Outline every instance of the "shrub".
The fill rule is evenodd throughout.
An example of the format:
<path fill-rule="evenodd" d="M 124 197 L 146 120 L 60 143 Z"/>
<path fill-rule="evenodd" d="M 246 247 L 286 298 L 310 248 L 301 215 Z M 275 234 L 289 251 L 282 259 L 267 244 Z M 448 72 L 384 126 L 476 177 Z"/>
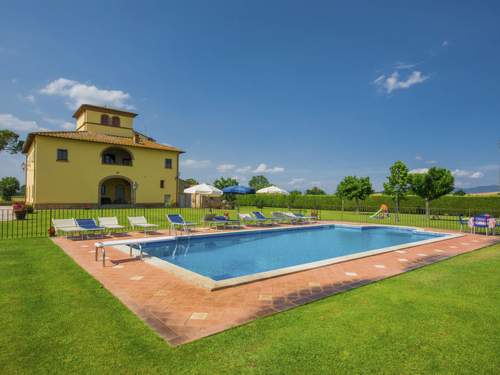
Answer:
<path fill-rule="evenodd" d="M 342 210 L 342 200 L 335 195 L 292 195 L 286 196 L 282 195 L 250 194 L 248 195 L 240 195 L 236 198 L 239 206 L 275 207 L 302 209 Z M 476 214 L 484 212 L 500 211 L 500 197 L 496 196 L 459 196 L 447 195 L 431 202 L 430 206 L 432 213 L 441 215 L 448 214 L 452 215 L 460 213 L 468 214 L 470 212 Z M 379 209 L 382 204 L 388 205 L 390 210 L 394 211 L 395 203 L 391 197 L 381 194 L 373 194 L 364 201 L 361 207 L 361 211 L 375 211 Z M 425 201 L 417 196 L 410 195 L 400 202 L 400 209 L 407 209 L 418 210 L 422 212 L 425 210 Z M 346 200 L 343 207 L 347 211 L 354 211 L 356 208 L 355 202 Z"/>

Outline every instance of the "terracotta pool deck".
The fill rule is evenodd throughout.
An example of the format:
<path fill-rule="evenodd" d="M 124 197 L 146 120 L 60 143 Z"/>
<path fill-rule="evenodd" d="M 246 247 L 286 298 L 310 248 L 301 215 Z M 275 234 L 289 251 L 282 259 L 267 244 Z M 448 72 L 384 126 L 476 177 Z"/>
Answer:
<path fill-rule="evenodd" d="M 73 240 L 60 237 L 53 239 L 71 258 L 142 319 L 171 345 L 179 345 L 241 325 L 258 318 L 276 313 L 351 289 L 402 273 L 499 242 L 498 237 L 466 234 L 461 237 L 384 253 L 250 283 L 213 291 L 186 282 L 165 270 L 137 259 L 132 259 L 121 251 L 108 246 L 106 266 L 95 260 L 94 240 Z M 109 237 L 105 240 L 144 238 L 144 234 L 135 232 L 125 237 L 121 236 Z M 167 229 L 147 238 L 169 235 Z"/>

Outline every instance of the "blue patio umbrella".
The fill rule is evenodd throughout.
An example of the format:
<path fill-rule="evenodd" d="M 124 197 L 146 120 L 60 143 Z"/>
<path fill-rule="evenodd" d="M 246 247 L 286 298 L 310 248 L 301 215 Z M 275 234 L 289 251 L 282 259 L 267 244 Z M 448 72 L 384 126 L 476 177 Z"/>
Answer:
<path fill-rule="evenodd" d="M 255 190 L 249 187 L 238 185 L 234 185 L 236 186 L 225 187 L 227 188 L 222 189 L 223 193 L 232 194 L 254 194 L 255 192 Z"/>

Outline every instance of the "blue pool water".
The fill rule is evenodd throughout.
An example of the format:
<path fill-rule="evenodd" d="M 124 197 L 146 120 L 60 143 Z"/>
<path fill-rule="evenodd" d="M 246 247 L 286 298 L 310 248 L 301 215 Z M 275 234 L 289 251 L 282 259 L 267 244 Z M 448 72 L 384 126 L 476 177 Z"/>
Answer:
<path fill-rule="evenodd" d="M 148 254 L 207 277 L 216 281 L 273 270 L 382 248 L 415 242 L 442 236 L 441 234 L 419 232 L 402 228 L 324 226 L 320 227 L 299 228 L 292 230 L 261 231 L 250 233 L 235 233 L 205 236 L 197 238 L 171 240 L 143 245 L 143 250 Z"/>

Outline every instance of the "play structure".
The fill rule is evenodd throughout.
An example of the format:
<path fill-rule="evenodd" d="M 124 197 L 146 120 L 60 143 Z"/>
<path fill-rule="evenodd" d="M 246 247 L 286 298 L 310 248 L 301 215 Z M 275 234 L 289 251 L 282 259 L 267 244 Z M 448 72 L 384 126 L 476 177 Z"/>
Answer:
<path fill-rule="evenodd" d="M 389 208 L 386 204 L 382 204 L 380 207 L 380 209 L 372 215 L 369 217 L 372 218 L 383 219 L 388 218 L 390 217 Z"/>

